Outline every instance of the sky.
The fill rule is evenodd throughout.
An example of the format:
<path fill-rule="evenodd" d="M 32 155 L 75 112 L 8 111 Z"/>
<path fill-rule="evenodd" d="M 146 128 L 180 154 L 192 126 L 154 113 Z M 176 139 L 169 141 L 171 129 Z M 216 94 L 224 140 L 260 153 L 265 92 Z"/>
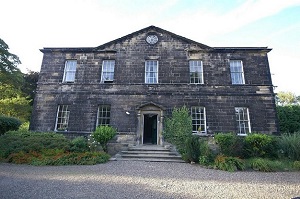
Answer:
<path fill-rule="evenodd" d="M 0 0 L 1 16 L 0 38 L 8 44 L 10 52 L 19 56 L 22 64 L 18 65 L 22 72 L 33 71 L 40 71 L 43 54 L 38 50 L 47 47 L 95 47 L 144 28 L 153 25 L 182 36 L 212 47 L 268 47 L 273 50 L 268 54 L 273 83 L 276 87 L 275 92 L 288 91 L 300 96 L 300 0 L 165 0 L 25 0 Z"/>

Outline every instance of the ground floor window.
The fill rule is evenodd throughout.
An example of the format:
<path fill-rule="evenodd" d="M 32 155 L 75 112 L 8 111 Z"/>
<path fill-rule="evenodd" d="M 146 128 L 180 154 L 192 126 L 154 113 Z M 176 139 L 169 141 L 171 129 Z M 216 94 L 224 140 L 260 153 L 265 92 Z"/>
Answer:
<path fill-rule="evenodd" d="M 110 105 L 100 105 L 98 108 L 97 118 L 97 122 L 96 126 L 105 125 L 109 125 L 110 123 L 111 108 Z"/>
<path fill-rule="evenodd" d="M 249 112 L 248 108 L 244 107 L 235 107 L 235 111 L 237 126 L 238 134 L 241 135 L 248 135 L 246 134 L 251 133 L 250 122 L 249 116 Z"/>
<path fill-rule="evenodd" d="M 206 134 L 206 118 L 205 107 L 191 107 L 192 124 L 193 128 L 193 133 L 197 133 Z"/>
<path fill-rule="evenodd" d="M 69 106 L 67 105 L 59 105 L 57 111 L 56 123 L 55 128 L 56 131 L 66 131 L 68 129 L 69 117 L 70 113 Z"/>

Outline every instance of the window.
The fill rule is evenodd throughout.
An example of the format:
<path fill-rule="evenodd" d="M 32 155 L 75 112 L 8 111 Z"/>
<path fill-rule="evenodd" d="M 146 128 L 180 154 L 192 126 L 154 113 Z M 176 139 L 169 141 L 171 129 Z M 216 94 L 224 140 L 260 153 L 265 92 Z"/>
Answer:
<path fill-rule="evenodd" d="M 75 76 L 76 70 L 77 60 L 67 60 L 65 64 L 64 74 L 63 78 L 63 82 L 74 82 L 75 80 Z"/>
<path fill-rule="evenodd" d="M 237 126 L 238 134 L 241 135 L 245 135 L 249 133 L 251 133 L 250 123 L 249 114 L 248 108 L 242 107 L 237 107 L 236 106 L 235 111 Z"/>
<path fill-rule="evenodd" d="M 193 128 L 193 133 L 197 133 L 206 134 L 206 117 L 205 108 L 203 107 L 191 107 L 192 124 Z"/>
<path fill-rule="evenodd" d="M 69 106 L 67 105 L 59 105 L 58 107 L 56 121 L 55 130 L 58 131 L 66 131 L 68 127 L 70 111 L 69 110 Z"/>
<path fill-rule="evenodd" d="M 205 83 L 203 81 L 203 70 L 202 61 L 198 60 L 191 60 L 190 62 L 189 60 L 190 74 L 190 83 L 195 84 L 201 84 Z"/>
<path fill-rule="evenodd" d="M 102 83 L 109 82 L 113 82 L 114 78 L 114 74 L 115 60 L 103 60 L 102 65 L 101 81 Z"/>
<path fill-rule="evenodd" d="M 145 83 L 149 83 L 150 84 L 154 83 L 158 83 L 158 61 L 152 60 L 150 60 L 145 62 Z"/>
<path fill-rule="evenodd" d="M 110 109 L 111 111 L 110 105 L 100 105 L 98 108 L 97 118 L 97 122 L 96 126 L 105 125 L 109 125 L 110 123 Z"/>
<path fill-rule="evenodd" d="M 232 84 L 243 84 L 245 83 L 244 79 L 243 64 L 241 60 L 230 60 L 230 66 L 231 76 Z"/>

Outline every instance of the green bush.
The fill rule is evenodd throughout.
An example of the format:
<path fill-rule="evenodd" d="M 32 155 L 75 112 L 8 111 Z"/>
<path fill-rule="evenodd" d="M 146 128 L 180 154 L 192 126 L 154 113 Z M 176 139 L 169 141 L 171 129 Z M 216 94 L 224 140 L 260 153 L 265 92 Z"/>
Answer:
<path fill-rule="evenodd" d="M 107 152 L 107 145 L 108 141 L 112 139 L 116 134 L 117 130 L 115 128 L 105 125 L 107 126 L 98 126 L 94 132 L 92 134 L 92 138 L 101 145 L 102 149 L 106 152 Z"/>
<path fill-rule="evenodd" d="M 268 157 L 272 158 L 276 157 L 277 148 L 276 145 L 276 141 L 274 137 L 270 135 L 254 133 L 255 134 L 251 134 L 245 137 L 245 141 L 244 146 L 245 157 L 249 158 L 254 157 Z"/>
<path fill-rule="evenodd" d="M 86 152 L 90 150 L 89 147 L 87 139 L 83 137 L 76 137 L 78 138 L 74 138 L 71 142 L 70 151 L 73 152 Z"/>
<path fill-rule="evenodd" d="M 200 165 L 209 166 L 213 164 L 214 162 L 215 156 L 216 156 L 212 150 L 210 148 L 207 141 L 203 139 L 200 139 L 200 150 L 199 163 Z"/>
<path fill-rule="evenodd" d="M 62 149 L 65 151 L 69 150 L 70 145 L 70 141 L 66 139 L 63 135 L 55 133 L 42 133 L 27 131 L 9 131 L 0 137 L 0 149 L 1 153 L 0 154 L 2 158 L 7 158 L 10 154 L 15 153 L 22 151 L 26 153 L 30 151 L 34 151 L 39 152 L 44 149 Z"/>
<path fill-rule="evenodd" d="M 58 149 L 45 149 L 40 152 L 30 151 L 26 153 L 27 152 L 19 151 L 21 152 L 11 154 L 7 159 L 8 162 L 19 164 L 29 164 L 38 166 L 43 165 L 92 165 L 102 163 L 104 163 L 108 161 L 110 157 L 108 154 L 101 152 L 66 152 L 62 150 Z"/>
<path fill-rule="evenodd" d="M 235 157 L 229 157 L 222 155 L 218 155 L 215 160 L 215 167 L 218 169 L 232 172 L 235 171 L 240 170 L 244 170 L 245 168 L 245 164 L 242 159 Z"/>
<path fill-rule="evenodd" d="M 21 121 L 15 118 L 10 117 L 0 116 L 0 135 L 1 135 L 7 132 L 7 131 L 14 130 L 18 130 L 19 126 L 20 128 L 21 122 Z"/>
<path fill-rule="evenodd" d="M 269 172 L 280 171 L 284 171 L 289 169 L 289 166 L 285 164 L 282 162 L 275 160 L 271 160 L 263 158 L 253 158 L 248 160 L 249 167 L 256 171 Z"/>
<path fill-rule="evenodd" d="M 277 106 L 276 108 L 279 121 L 279 128 L 280 132 L 289 133 L 293 133 L 299 131 L 300 131 L 300 105 L 290 105 L 288 106 Z"/>
<path fill-rule="evenodd" d="M 185 139 L 185 151 L 183 155 L 182 156 L 185 161 L 193 162 L 197 162 L 199 161 L 200 151 L 200 142 L 199 137 L 195 135 L 191 135 Z"/>
<path fill-rule="evenodd" d="M 293 168 L 296 170 L 300 170 L 300 161 L 294 161 L 293 164 Z"/>
<path fill-rule="evenodd" d="M 296 132 L 293 134 L 284 134 L 278 139 L 278 143 L 281 154 L 281 156 L 286 157 L 292 160 L 300 160 L 300 132 Z"/>
<path fill-rule="evenodd" d="M 242 157 L 243 150 L 244 144 L 244 137 L 238 136 L 236 134 L 232 133 L 219 133 L 214 136 L 219 147 L 220 153 L 225 155 L 226 156 L 235 156 Z"/>
<path fill-rule="evenodd" d="M 163 135 L 165 140 L 176 146 L 176 147 L 180 154 L 184 154 L 186 150 L 186 146 L 184 140 L 192 135 L 192 120 L 190 114 L 189 109 L 184 106 L 185 107 L 179 108 L 175 108 L 173 109 L 171 118 L 166 118 L 165 123 L 165 125 Z"/>

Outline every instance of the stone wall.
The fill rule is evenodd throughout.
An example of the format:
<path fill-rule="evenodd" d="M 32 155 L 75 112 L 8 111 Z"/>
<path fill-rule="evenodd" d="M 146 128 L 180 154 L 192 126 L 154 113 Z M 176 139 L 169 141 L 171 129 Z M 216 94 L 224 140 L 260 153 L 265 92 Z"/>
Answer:
<path fill-rule="evenodd" d="M 34 130 L 45 131 L 54 131 L 58 104 L 70 104 L 70 112 L 69 131 L 76 132 L 90 132 L 95 129 L 98 106 L 102 104 L 111 104 L 111 124 L 117 128 L 120 135 L 129 135 L 132 140 L 137 130 L 137 107 L 143 103 L 152 102 L 162 106 L 167 110 L 185 105 L 189 107 L 194 106 L 205 106 L 207 124 L 212 132 L 223 132 L 236 131 L 234 107 L 249 107 L 252 131 L 267 133 L 277 132 L 277 125 L 274 96 L 268 61 L 267 52 L 262 50 L 244 49 L 223 50 L 210 48 L 205 48 L 199 44 L 168 33 L 150 30 L 159 36 L 159 42 L 154 45 L 147 44 L 145 40 L 148 32 L 143 32 L 108 43 L 97 48 L 76 49 L 56 48 L 41 50 L 44 54 L 30 128 Z M 245 80 L 245 85 L 232 85 L 230 75 L 229 59 L 238 59 L 243 61 Z M 199 59 L 203 61 L 204 84 L 189 84 L 189 63 L 190 59 Z M 145 84 L 145 60 L 154 59 L 159 61 L 159 71 L 158 84 Z M 100 83 L 102 63 L 106 59 L 112 59 L 116 60 L 114 81 L 110 83 Z M 77 59 L 77 65 L 75 83 L 62 83 L 65 62 L 69 59 Z M 131 115 L 125 114 L 127 110 Z"/>

